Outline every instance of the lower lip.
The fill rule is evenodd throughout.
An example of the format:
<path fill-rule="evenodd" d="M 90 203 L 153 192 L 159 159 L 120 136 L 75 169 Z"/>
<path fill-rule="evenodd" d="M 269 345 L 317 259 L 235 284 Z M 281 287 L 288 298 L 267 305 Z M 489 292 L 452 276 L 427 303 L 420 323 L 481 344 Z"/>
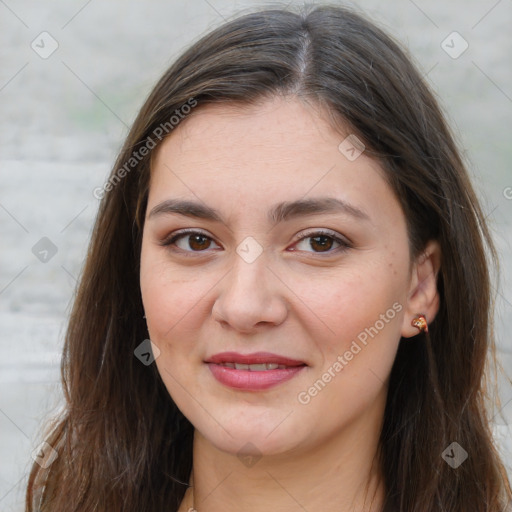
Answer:
<path fill-rule="evenodd" d="M 305 366 L 292 367 L 283 369 L 268 370 L 260 371 L 238 370 L 212 363 L 207 363 L 214 377 L 221 383 L 232 388 L 257 391 L 267 389 L 289 380 L 298 374 Z"/>

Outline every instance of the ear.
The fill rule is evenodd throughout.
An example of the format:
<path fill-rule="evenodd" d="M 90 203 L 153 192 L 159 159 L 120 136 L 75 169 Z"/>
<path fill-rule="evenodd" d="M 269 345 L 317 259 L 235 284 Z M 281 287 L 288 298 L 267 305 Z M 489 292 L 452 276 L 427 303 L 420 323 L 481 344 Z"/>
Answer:
<path fill-rule="evenodd" d="M 411 337 L 419 334 L 419 329 L 411 325 L 411 321 L 419 314 L 425 315 L 428 325 L 433 321 L 439 309 L 439 294 L 437 286 L 437 276 L 440 268 L 441 260 L 441 249 L 439 243 L 435 240 L 430 240 L 425 249 L 417 258 L 413 265 L 408 296 L 405 306 L 405 311 L 401 333 L 402 337 Z"/>

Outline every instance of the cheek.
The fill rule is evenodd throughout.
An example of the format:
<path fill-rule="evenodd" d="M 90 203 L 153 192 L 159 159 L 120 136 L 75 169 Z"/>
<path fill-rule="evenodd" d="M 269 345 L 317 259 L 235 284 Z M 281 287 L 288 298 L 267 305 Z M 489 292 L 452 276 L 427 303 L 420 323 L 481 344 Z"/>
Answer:
<path fill-rule="evenodd" d="M 192 335 L 192 330 L 201 324 L 198 317 L 205 314 L 206 296 L 208 290 L 212 289 L 218 279 L 210 273 L 197 270 L 179 271 L 171 266 L 165 258 L 165 251 L 143 250 L 141 256 L 141 265 L 140 286 L 149 333 L 152 340 L 158 345 L 161 350 L 169 350 L 172 346 L 171 341 L 178 338 L 183 340 L 190 339 L 184 336 L 189 330 Z"/>
<path fill-rule="evenodd" d="M 397 306 L 393 309 L 393 304 L 401 302 L 403 294 L 403 285 L 397 277 L 388 272 L 382 272 L 382 266 L 367 266 L 363 269 L 340 273 L 337 277 L 333 276 L 320 282 L 314 278 L 303 282 L 300 292 L 304 302 L 324 322 L 326 339 L 331 338 L 335 346 L 355 337 L 366 328 L 373 326 L 384 314 L 386 326 L 394 323 L 398 324 L 397 309 L 404 309 Z M 376 326 L 382 330 L 382 321 Z"/>
<path fill-rule="evenodd" d="M 404 310 L 402 295 L 402 286 L 396 276 L 384 274 L 377 268 L 367 267 L 364 272 L 355 272 L 350 275 L 345 274 L 337 283 L 324 286 L 324 293 L 316 295 L 305 289 L 303 293 L 315 301 L 307 305 L 316 311 L 322 311 L 322 320 L 328 325 L 322 338 L 317 339 L 317 346 L 322 355 L 321 362 L 312 374 L 308 384 L 302 389 L 298 401 L 302 404 L 310 404 L 306 407 L 312 415 L 315 410 L 319 416 L 325 418 L 324 409 L 328 405 L 331 417 L 329 421 L 341 425 L 355 415 L 360 414 L 385 391 L 385 384 L 396 356 Z"/>
<path fill-rule="evenodd" d="M 364 270 L 344 274 L 335 282 L 325 283 L 322 294 L 313 294 L 311 290 L 304 290 L 305 296 L 314 297 L 314 304 L 307 304 L 316 311 L 322 311 L 322 319 L 329 328 L 324 330 L 323 338 L 317 339 L 317 346 L 322 355 L 321 360 L 310 380 L 311 388 L 302 390 L 311 397 L 322 394 L 321 398 L 313 398 L 319 408 L 326 403 L 338 404 L 341 414 L 349 414 L 349 411 L 362 410 L 381 392 L 388 377 L 396 355 L 404 312 L 403 297 L 403 288 L 405 284 L 395 275 L 389 272 L 382 272 L 388 265 L 380 265 L 372 267 L 367 265 Z"/>
<path fill-rule="evenodd" d="M 190 414 L 195 412 L 190 402 L 190 393 L 199 397 L 202 391 L 191 377 L 187 364 L 199 357 L 199 348 L 195 342 L 198 327 L 201 323 L 200 316 L 204 314 L 204 293 L 211 286 L 205 286 L 203 278 L 197 275 L 185 277 L 174 269 L 156 252 L 147 251 L 141 258 L 141 291 L 150 340 L 160 349 L 160 354 L 155 363 L 169 394 L 178 405 L 182 412 Z"/>

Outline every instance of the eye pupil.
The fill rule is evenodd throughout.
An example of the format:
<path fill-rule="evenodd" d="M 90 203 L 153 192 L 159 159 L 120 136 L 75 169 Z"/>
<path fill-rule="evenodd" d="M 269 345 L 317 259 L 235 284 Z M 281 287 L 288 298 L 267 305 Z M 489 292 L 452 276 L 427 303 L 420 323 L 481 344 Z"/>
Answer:
<path fill-rule="evenodd" d="M 200 250 L 208 248 L 208 247 L 210 243 L 207 237 L 203 235 L 197 234 L 195 235 L 190 235 L 189 240 L 189 244 L 190 248 L 196 250 Z"/>
<path fill-rule="evenodd" d="M 321 251 L 328 250 L 332 247 L 333 240 L 332 237 L 331 237 L 324 235 L 319 235 L 321 236 L 311 237 L 311 241 L 310 244 L 313 249 L 315 249 L 315 248 L 314 244 L 318 243 L 320 247 Z M 317 241 L 322 240 L 321 243 Z"/>

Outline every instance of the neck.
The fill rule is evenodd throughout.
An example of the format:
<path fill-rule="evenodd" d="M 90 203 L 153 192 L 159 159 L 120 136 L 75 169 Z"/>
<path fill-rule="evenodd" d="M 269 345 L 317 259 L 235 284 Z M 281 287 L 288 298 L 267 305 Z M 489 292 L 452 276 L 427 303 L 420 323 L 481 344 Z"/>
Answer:
<path fill-rule="evenodd" d="M 194 434 L 193 465 L 190 486 L 178 512 L 220 512 L 234 512 L 242 509 L 246 512 L 260 512 L 268 510 L 279 512 L 290 512 L 302 509 L 307 511 L 320 510 L 327 512 L 381 512 L 385 491 L 379 462 L 376 455 L 381 424 L 371 421 L 367 418 L 360 418 L 357 422 L 346 427 L 320 446 L 298 453 L 287 453 L 263 456 L 259 460 L 245 461 L 233 454 L 219 450 L 196 430 Z"/>

